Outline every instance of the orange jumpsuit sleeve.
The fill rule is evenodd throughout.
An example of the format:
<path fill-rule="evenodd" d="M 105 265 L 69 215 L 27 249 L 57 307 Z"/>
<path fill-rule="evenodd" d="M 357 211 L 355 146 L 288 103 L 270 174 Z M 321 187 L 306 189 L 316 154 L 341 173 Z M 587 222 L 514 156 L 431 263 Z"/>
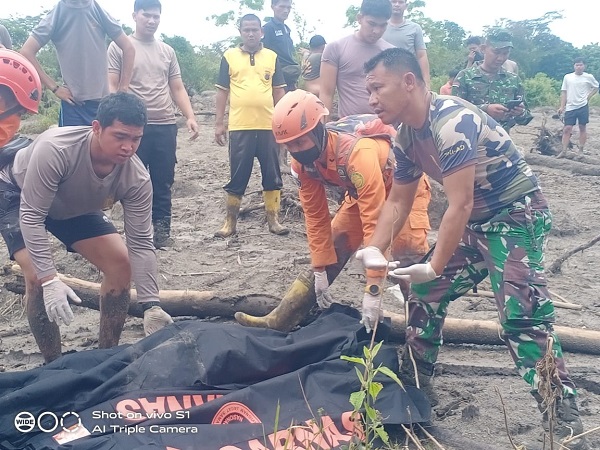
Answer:
<path fill-rule="evenodd" d="M 321 180 L 313 178 L 307 174 L 299 163 L 292 161 L 292 170 L 298 175 L 298 179 L 300 183 L 299 194 L 300 201 L 304 210 L 305 222 L 312 265 L 315 267 L 326 266 L 337 262 L 337 258 L 332 237 L 331 224 L 331 220 L 325 188 Z"/>
<path fill-rule="evenodd" d="M 389 145 L 385 140 L 377 139 L 363 138 L 356 145 L 349 159 L 348 166 L 348 175 L 358 194 L 357 203 L 362 224 L 364 245 L 368 245 L 374 232 L 378 218 L 386 197 L 386 189 L 381 167 L 385 162 L 389 153 Z"/>
<path fill-rule="evenodd" d="M 364 245 L 368 246 L 374 233 L 378 218 L 386 198 L 386 188 L 382 172 L 382 167 L 386 163 L 389 153 L 389 143 L 381 139 L 362 138 L 356 145 L 349 159 L 348 166 L 348 175 L 357 191 L 358 197 L 355 201 L 358 206 L 362 227 Z M 366 270 L 367 277 L 374 278 L 381 278 L 385 276 L 386 270 Z"/>

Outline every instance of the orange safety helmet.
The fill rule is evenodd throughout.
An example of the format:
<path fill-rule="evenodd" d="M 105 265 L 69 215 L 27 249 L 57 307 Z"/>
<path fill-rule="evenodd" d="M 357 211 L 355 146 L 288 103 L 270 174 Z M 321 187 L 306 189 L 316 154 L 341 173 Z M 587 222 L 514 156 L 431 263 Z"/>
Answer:
<path fill-rule="evenodd" d="M 329 111 L 318 97 L 311 93 L 300 89 L 297 89 L 284 95 L 275 106 L 272 121 L 272 129 L 277 143 L 287 143 L 307 133 L 315 128 L 320 121 L 322 117 L 329 115 Z"/>
<path fill-rule="evenodd" d="M 33 113 L 37 113 L 42 93 L 42 88 L 40 79 L 36 70 L 29 60 L 19 53 L 8 49 L 0 48 L 0 85 L 4 85 L 11 89 L 15 96 L 18 103 L 27 111 Z"/>

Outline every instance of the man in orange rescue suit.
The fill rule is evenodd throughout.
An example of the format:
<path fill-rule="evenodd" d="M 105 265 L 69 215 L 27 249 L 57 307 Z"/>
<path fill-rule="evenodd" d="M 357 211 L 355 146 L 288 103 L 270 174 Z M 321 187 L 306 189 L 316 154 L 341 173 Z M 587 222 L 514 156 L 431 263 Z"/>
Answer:
<path fill-rule="evenodd" d="M 392 186 L 393 156 L 391 146 L 395 132 L 394 128 L 381 122 L 374 114 L 355 115 L 324 125 L 321 119 L 330 113 L 318 97 L 304 90 L 296 90 L 286 94 L 275 106 L 273 118 L 273 132 L 278 143 L 285 143 L 292 157 L 292 172 L 300 183 L 299 196 L 304 212 L 311 257 L 312 269 L 299 275 L 278 306 L 265 317 L 256 317 L 238 312 L 235 318 L 243 325 L 288 331 L 300 323 L 316 301 L 322 309 L 329 307 L 333 301 L 328 289 L 349 259 L 362 244 L 368 245 L 375 228 L 381 208 Z M 392 255 L 408 266 L 418 261 L 428 252 L 427 232 L 430 228 L 427 211 L 431 193 L 427 178 L 423 177 L 420 182 L 409 220 L 392 245 Z M 362 322 L 369 333 L 381 317 L 380 308 L 381 288 L 386 274 L 385 270 L 366 270 L 367 283 L 362 306 Z M 344 195 L 341 205 L 332 221 L 324 185 L 334 187 Z"/>

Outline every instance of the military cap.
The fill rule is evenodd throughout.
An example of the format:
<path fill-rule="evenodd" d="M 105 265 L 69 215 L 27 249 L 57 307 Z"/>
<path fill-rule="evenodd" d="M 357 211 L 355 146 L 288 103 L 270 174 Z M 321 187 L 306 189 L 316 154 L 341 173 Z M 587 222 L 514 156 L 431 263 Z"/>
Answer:
<path fill-rule="evenodd" d="M 487 33 L 486 38 L 486 44 L 487 44 L 495 48 L 499 48 L 514 47 L 512 41 L 512 34 L 505 29 L 499 28 L 493 28 Z"/>
<path fill-rule="evenodd" d="M 310 39 L 309 44 L 310 48 L 316 48 L 327 44 L 323 36 L 319 35 L 315 35 Z"/>

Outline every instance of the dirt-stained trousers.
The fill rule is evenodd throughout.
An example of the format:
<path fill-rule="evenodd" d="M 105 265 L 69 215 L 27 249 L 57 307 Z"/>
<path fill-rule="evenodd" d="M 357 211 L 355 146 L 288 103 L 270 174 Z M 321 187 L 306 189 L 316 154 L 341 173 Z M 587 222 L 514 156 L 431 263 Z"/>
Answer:
<path fill-rule="evenodd" d="M 167 221 L 170 225 L 172 205 L 172 195 L 171 190 L 174 180 L 176 162 L 177 132 L 177 124 L 147 124 L 144 129 L 144 133 L 136 154 L 140 158 L 150 174 L 153 190 L 152 222 Z"/>
<path fill-rule="evenodd" d="M 252 172 L 255 156 L 260 162 L 263 191 L 273 191 L 282 189 L 282 181 L 278 157 L 278 146 L 271 130 L 239 130 L 229 132 L 230 181 L 223 187 L 227 193 L 241 197 L 245 192 Z"/>
<path fill-rule="evenodd" d="M 489 275 L 506 344 L 521 376 L 530 385 L 533 393 L 537 391 L 539 380 L 535 368 L 536 363 L 545 355 L 549 335 L 554 339 L 553 351 L 565 395 L 575 395 L 575 386 L 566 369 L 560 342 L 553 329 L 555 318 L 554 307 L 548 291 L 543 265 L 544 252 L 552 221 L 551 214 L 542 193 L 538 191 L 524 197 L 498 212 L 488 220 L 467 225 L 461 241 L 440 277 L 426 283 L 412 285 L 409 301 L 409 314 L 406 338 L 415 358 L 430 363 L 436 362 L 442 341 L 442 330 L 449 303 L 464 294 Z"/>

